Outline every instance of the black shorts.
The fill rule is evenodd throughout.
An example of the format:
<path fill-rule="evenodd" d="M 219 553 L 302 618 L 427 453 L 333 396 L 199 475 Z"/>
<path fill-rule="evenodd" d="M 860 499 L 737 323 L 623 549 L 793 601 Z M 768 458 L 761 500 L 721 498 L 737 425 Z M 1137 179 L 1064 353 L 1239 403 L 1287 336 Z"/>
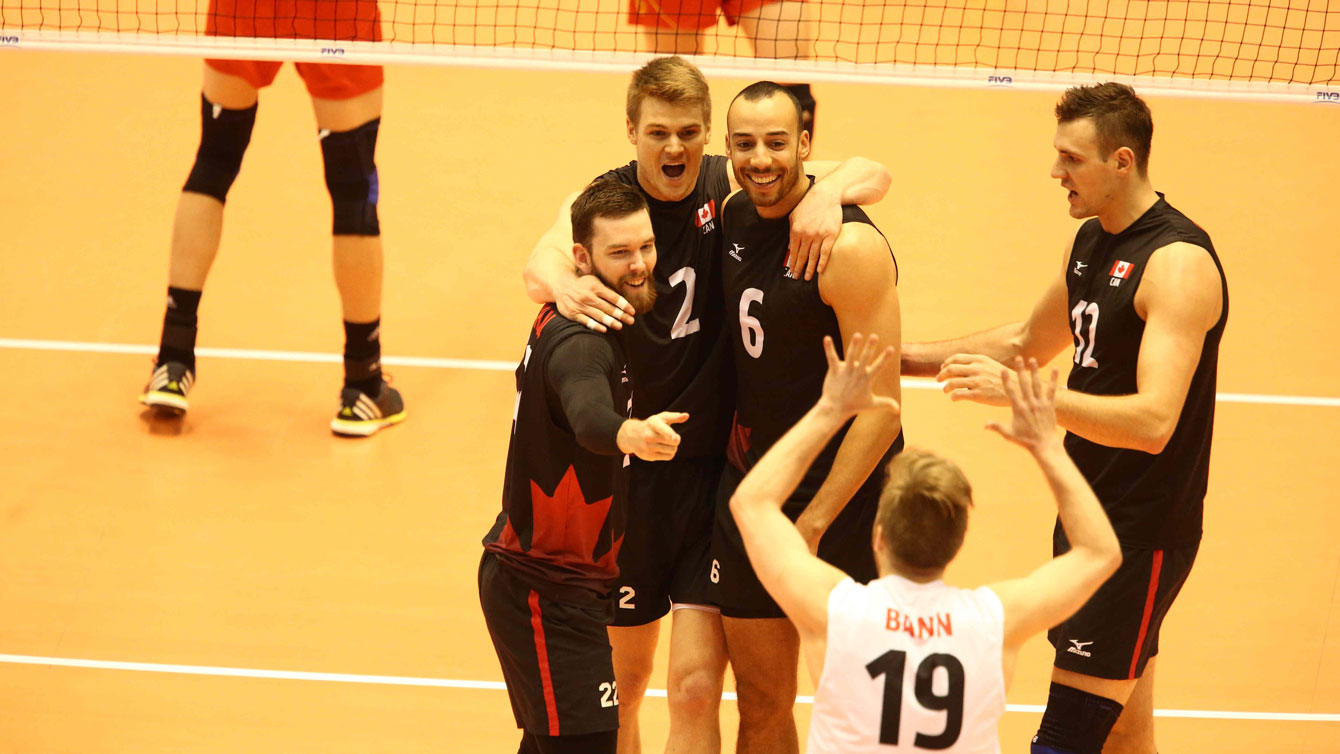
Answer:
<path fill-rule="evenodd" d="M 1123 560 L 1118 570 L 1074 616 L 1048 631 L 1048 638 L 1055 649 L 1055 667 L 1094 677 L 1117 680 L 1140 678 L 1149 659 L 1158 653 L 1158 638 L 1162 622 L 1190 572 L 1198 550 L 1198 543 L 1190 546 L 1162 550 L 1122 548 Z M 1059 528 L 1054 540 L 1054 552 L 1059 555 L 1070 548 Z"/>
<path fill-rule="evenodd" d="M 782 618 L 786 616 L 759 581 L 748 559 L 738 527 L 729 508 L 729 501 L 744 475 L 727 463 L 718 489 L 709 577 L 711 602 L 719 607 L 723 616 L 734 618 Z M 841 569 L 860 584 L 876 579 L 877 573 L 872 546 L 872 529 L 879 500 L 880 484 L 868 481 L 852 498 L 833 522 L 820 541 L 818 554 L 821 559 Z M 810 491 L 797 491 L 781 510 L 794 522 L 814 494 Z"/>
<path fill-rule="evenodd" d="M 615 626 L 639 626 L 658 620 L 671 609 L 672 603 L 704 605 L 708 603 L 707 587 L 716 490 L 723 463 L 719 458 L 661 462 L 646 462 L 633 457 L 630 464 L 629 493 L 624 537 L 618 556 L 619 575 L 613 590 Z"/>
<path fill-rule="evenodd" d="M 587 606 L 555 602 L 541 596 L 511 574 L 495 555 L 485 552 L 479 567 L 479 588 L 484 617 L 499 660 L 518 727 L 534 734 L 548 736 L 577 735 L 618 729 L 618 700 L 606 624 L 608 615 L 603 605 Z"/>

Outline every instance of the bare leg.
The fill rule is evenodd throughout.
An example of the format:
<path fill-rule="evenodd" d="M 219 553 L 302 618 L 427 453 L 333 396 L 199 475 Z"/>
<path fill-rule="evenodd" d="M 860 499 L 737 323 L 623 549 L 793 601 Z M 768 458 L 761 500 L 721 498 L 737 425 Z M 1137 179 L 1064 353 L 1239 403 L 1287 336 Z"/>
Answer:
<path fill-rule="evenodd" d="M 222 229 L 224 204 L 216 198 L 208 195 L 184 191 L 179 199 L 174 220 L 169 267 L 169 286 L 198 291 L 203 288 L 219 247 Z M 256 104 L 259 92 L 242 78 L 223 73 L 204 65 L 202 92 L 209 102 L 231 110 L 244 110 Z"/>
<path fill-rule="evenodd" d="M 736 754 L 799 754 L 798 734 L 794 718 L 794 708 L 798 683 L 799 637 L 792 623 L 786 619 L 741 619 L 722 617 L 730 661 L 735 673 L 740 721 Z"/>
<path fill-rule="evenodd" d="M 383 264 L 383 250 L 380 236 L 339 235 L 333 237 L 333 259 L 334 275 L 341 300 L 343 317 L 346 321 L 360 323 L 372 322 L 380 317 Z M 380 116 L 382 108 L 383 89 L 379 87 L 373 91 L 344 100 L 312 98 L 318 128 L 339 132 L 352 130 Z"/>
<path fill-rule="evenodd" d="M 1143 675 L 1137 680 L 1121 714 L 1113 728 L 1103 749 L 1104 754 L 1155 754 L 1157 750 L 1154 733 L 1153 696 L 1156 657 L 1151 657 L 1147 662 Z"/>
<path fill-rule="evenodd" d="M 727 662 L 725 639 L 720 613 L 690 607 L 673 610 L 668 676 L 668 695 L 670 724 L 666 754 L 718 754 L 721 750 L 720 705 Z"/>
<path fill-rule="evenodd" d="M 640 728 L 638 720 L 641 705 L 652 671 L 660 624 L 659 620 L 642 626 L 628 627 L 609 627 L 608 631 L 612 650 L 613 665 L 619 694 L 619 711 L 618 754 L 641 754 Z"/>
<path fill-rule="evenodd" d="M 645 46 L 658 55 L 695 55 L 700 51 L 702 39 L 702 32 L 694 29 L 679 29 L 667 27 L 642 27 L 642 33 Z"/>
<path fill-rule="evenodd" d="M 806 3 L 789 0 L 764 5 L 741 16 L 739 22 L 746 36 L 752 41 L 756 58 L 795 59 L 810 59 L 813 55 L 815 31 L 810 9 Z"/>

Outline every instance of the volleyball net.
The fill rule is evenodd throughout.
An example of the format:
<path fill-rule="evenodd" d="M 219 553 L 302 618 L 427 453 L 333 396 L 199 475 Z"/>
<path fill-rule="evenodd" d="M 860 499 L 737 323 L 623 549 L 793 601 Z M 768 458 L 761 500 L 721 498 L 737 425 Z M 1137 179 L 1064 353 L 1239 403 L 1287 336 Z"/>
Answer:
<path fill-rule="evenodd" d="M 760 0 L 727 0 L 739 23 L 722 18 L 713 0 L 213 0 L 0 0 L 0 47 L 153 52 L 218 57 L 394 63 L 398 62 L 587 69 L 609 67 L 621 69 L 671 49 L 696 50 L 695 60 L 708 73 L 775 73 L 826 78 L 1049 88 L 1078 81 L 1112 78 L 1213 96 L 1273 94 L 1327 101 L 1340 82 L 1340 0 L 1277 0 L 1185 0 L 1177 3 L 1133 0 L 911 0 L 897 3 L 854 0 L 787 0 L 754 6 Z M 761 59 L 759 54 L 799 59 Z"/>

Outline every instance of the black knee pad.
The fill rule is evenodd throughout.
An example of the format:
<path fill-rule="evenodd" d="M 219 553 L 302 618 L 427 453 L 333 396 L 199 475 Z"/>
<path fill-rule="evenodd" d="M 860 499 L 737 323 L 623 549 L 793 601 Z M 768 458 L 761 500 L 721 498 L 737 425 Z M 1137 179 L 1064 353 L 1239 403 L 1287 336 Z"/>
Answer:
<path fill-rule="evenodd" d="M 333 204 L 333 234 L 338 235 L 380 236 L 377 208 L 379 185 L 374 156 L 380 117 L 350 131 L 338 132 L 321 130 L 321 139 L 326 183 Z"/>
<path fill-rule="evenodd" d="M 228 192 L 238 173 L 254 127 L 258 104 L 243 110 L 225 109 L 208 101 L 202 93 L 201 100 L 202 134 L 194 166 L 182 190 L 208 195 L 224 203 Z"/>
<path fill-rule="evenodd" d="M 1032 741 L 1031 754 L 1100 754 L 1108 735 L 1123 710 L 1123 705 L 1113 700 L 1053 682 L 1050 686 L 1048 703 L 1038 732 Z"/>

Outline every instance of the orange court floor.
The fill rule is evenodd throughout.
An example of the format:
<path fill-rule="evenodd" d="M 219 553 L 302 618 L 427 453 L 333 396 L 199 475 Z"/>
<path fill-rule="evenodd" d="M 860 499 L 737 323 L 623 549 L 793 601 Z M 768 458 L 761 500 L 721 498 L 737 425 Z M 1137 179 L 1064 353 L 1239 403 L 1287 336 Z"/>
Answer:
<path fill-rule="evenodd" d="M 253 141 L 228 202 L 223 242 L 201 308 L 199 379 L 183 422 L 151 422 L 137 403 L 161 324 L 172 211 L 199 141 L 197 59 L 5 51 L 0 57 L 0 351 L 6 397 L 0 409 L 0 752 L 513 752 L 518 739 L 475 594 L 479 541 L 497 514 L 515 389 L 512 375 L 535 311 L 519 279 L 526 256 L 568 192 L 633 156 L 623 130 L 624 76 L 428 67 L 390 67 L 378 155 L 386 259 L 383 339 L 387 366 L 407 400 L 408 421 L 365 441 L 331 437 L 342 333 L 329 261 L 329 205 L 310 105 L 291 66 L 263 94 Z M 1231 313 L 1222 349 L 1214 456 L 1200 558 L 1162 633 L 1156 702 L 1160 749 L 1176 754 L 1340 751 L 1340 315 L 1335 207 L 1340 206 L 1340 111 L 1331 107 L 1155 97 L 1154 185 L 1211 233 L 1230 279 Z M 905 339 L 943 338 L 1024 316 L 1056 269 L 1075 224 L 1050 170 L 1055 92 L 819 84 L 816 158 L 864 155 L 890 167 L 894 187 L 870 213 L 897 252 Z M 1054 506 L 1026 455 L 982 428 L 1002 410 L 952 403 L 925 381 L 905 383 L 906 440 L 954 458 L 976 486 L 975 519 L 948 581 L 968 586 L 1025 573 L 1049 556 Z M 1000 730 L 1004 752 L 1026 752 L 1046 696 L 1050 651 L 1041 637 L 1025 647 Z M 642 714 L 647 752 L 659 751 L 668 725 L 664 697 L 650 697 Z M 725 106 L 746 80 L 714 79 L 714 152 L 723 151 Z M 727 752 L 734 749 L 735 702 L 722 704 Z M 664 639 L 652 688 L 664 689 Z M 796 706 L 803 738 L 810 704 Z"/>

